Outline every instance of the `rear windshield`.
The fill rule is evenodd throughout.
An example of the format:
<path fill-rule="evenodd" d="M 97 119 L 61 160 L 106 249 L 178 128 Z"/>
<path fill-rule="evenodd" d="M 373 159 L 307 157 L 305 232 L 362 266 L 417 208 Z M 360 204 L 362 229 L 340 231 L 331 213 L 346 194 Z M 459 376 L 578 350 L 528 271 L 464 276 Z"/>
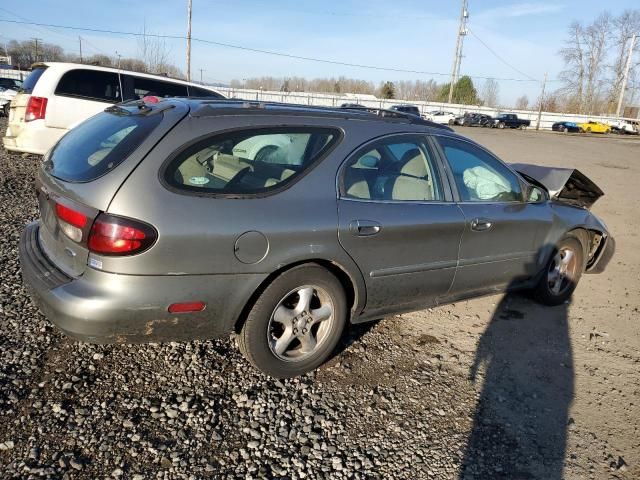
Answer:
<path fill-rule="evenodd" d="M 125 109 L 116 108 L 110 111 L 103 112 L 89 119 L 67 133 L 56 145 L 45 159 L 45 168 L 51 175 L 65 181 L 76 182 L 87 182 L 95 179 L 111 171 L 131 154 L 160 122 L 163 114 L 158 113 L 147 116 L 131 115 Z"/>
<path fill-rule="evenodd" d="M 34 68 L 24 81 L 22 87 L 22 91 L 25 93 L 31 94 L 36 84 L 46 69 L 48 67 L 45 66 L 41 67 Z"/>

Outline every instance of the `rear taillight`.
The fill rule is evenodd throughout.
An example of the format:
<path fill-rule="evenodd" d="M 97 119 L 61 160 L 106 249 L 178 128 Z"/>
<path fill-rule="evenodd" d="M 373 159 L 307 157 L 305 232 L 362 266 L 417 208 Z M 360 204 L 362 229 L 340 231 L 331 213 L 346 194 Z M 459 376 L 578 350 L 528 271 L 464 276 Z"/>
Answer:
<path fill-rule="evenodd" d="M 90 251 L 101 255 L 120 256 L 136 254 L 145 250 L 151 246 L 157 238 L 157 234 L 153 227 L 138 221 L 122 217 L 118 217 L 103 213 L 98 216 L 93 225 L 90 231 L 88 241 L 88 247 Z"/>
<path fill-rule="evenodd" d="M 44 97 L 31 96 L 28 101 L 26 108 L 25 119 L 26 122 L 45 118 L 46 112 L 47 103 L 48 99 Z"/>
<path fill-rule="evenodd" d="M 82 213 L 59 203 L 55 203 L 56 214 L 61 230 L 71 239 L 76 242 L 81 242 L 83 235 L 83 229 L 86 225 L 88 220 L 86 216 Z"/>

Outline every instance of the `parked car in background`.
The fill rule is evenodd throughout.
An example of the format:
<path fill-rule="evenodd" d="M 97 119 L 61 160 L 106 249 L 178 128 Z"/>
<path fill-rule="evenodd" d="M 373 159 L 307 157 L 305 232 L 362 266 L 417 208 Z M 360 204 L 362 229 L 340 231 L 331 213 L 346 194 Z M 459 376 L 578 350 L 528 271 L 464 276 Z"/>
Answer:
<path fill-rule="evenodd" d="M 76 125 L 104 109 L 106 105 L 118 103 L 125 100 L 139 99 L 145 96 L 170 97 L 177 96 L 189 96 L 219 98 L 225 97 L 209 88 L 184 81 L 160 76 L 96 66 L 92 66 L 69 63 L 45 62 L 34 65 L 30 74 L 25 80 L 20 91 L 11 102 L 8 125 L 3 143 L 6 150 L 39 154 L 44 154 L 67 132 Z"/>
<path fill-rule="evenodd" d="M 425 117 L 426 119 L 435 123 L 446 125 L 454 125 L 455 115 L 453 112 L 445 111 L 437 111 L 432 111 L 427 113 Z"/>
<path fill-rule="evenodd" d="M 414 115 L 418 117 L 422 117 L 420 111 L 418 107 L 414 105 L 402 104 L 399 105 L 393 105 L 390 109 L 390 110 L 394 110 L 399 112 L 406 113 Z"/>
<path fill-rule="evenodd" d="M 10 103 L 17 93 L 17 89 L 7 88 L 3 86 L 0 86 L 0 112 L 3 116 L 8 117 L 9 113 Z"/>
<path fill-rule="evenodd" d="M 466 113 L 461 117 L 457 117 L 456 121 L 458 125 L 473 127 L 473 126 L 490 127 L 492 126 L 493 121 L 492 117 L 486 114 L 478 113 Z"/>
<path fill-rule="evenodd" d="M 520 120 L 516 114 L 512 114 L 504 113 L 505 114 L 500 114 L 496 117 L 493 120 L 492 126 L 499 129 L 510 128 L 525 129 L 530 126 L 530 120 L 521 119 Z"/>
<path fill-rule="evenodd" d="M 340 108 L 349 109 L 363 109 L 367 108 L 363 105 L 355 103 L 345 103 L 341 104 Z"/>
<path fill-rule="evenodd" d="M 11 78 L 0 77 L 0 88 L 10 89 L 16 91 L 17 91 L 22 88 L 23 83 L 22 81 L 17 79 Z"/>
<path fill-rule="evenodd" d="M 625 120 L 623 119 L 610 123 L 612 133 L 638 135 L 640 134 L 640 121 L 634 120 Z"/>
<path fill-rule="evenodd" d="M 555 305 L 567 302 L 583 272 L 601 272 L 613 254 L 614 242 L 604 224 L 587 209 L 604 193 L 578 170 L 521 165 L 514 169 L 479 145 L 443 127 L 410 115 L 391 117 L 365 111 L 244 102 L 165 99 L 157 103 L 131 102 L 110 107 L 67 133 L 45 157 L 35 179 L 41 219 L 25 228 L 19 246 L 23 279 L 43 312 L 67 334 L 91 342 L 149 342 L 210 338 L 236 332 L 239 348 L 254 366 L 275 377 L 292 377 L 316 368 L 331 355 L 346 325 L 507 289 L 532 289 L 540 303 Z M 274 145 L 270 156 L 260 157 L 255 145 Z"/>
<path fill-rule="evenodd" d="M 565 121 L 560 121 L 562 122 L 557 122 L 552 125 L 552 130 L 565 133 L 580 133 L 580 128 L 577 123 L 573 122 Z"/>
<path fill-rule="evenodd" d="M 611 132 L 611 126 L 600 122 L 592 121 L 588 121 L 590 122 L 577 123 L 581 133 L 600 133 L 607 134 Z"/>

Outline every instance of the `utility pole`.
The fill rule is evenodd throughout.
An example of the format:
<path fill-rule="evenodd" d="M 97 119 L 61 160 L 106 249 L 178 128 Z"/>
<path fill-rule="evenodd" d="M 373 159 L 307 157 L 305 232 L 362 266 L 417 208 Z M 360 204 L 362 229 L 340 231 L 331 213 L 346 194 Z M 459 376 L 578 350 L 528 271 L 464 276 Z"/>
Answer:
<path fill-rule="evenodd" d="M 635 33 L 631 38 L 631 42 L 622 83 L 617 106 L 616 116 L 620 118 L 622 108 L 623 100 L 625 94 L 628 78 L 629 73 L 632 61 L 633 53 L 635 42 L 637 36 Z"/>
<path fill-rule="evenodd" d="M 33 39 L 35 43 L 35 62 L 38 62 L 39 51 L 38 50 L 38 42 L 42 40 L 35 37 Z"/>
<path fill-rule="evenodd" d="M 187 13 L 188 17 L 187 34 L 186 62 L 187 77 L 187 81 L 191 81 L 191 36 L 192 14 L 192 0 L 188 0 L 188 6 Z"/>
<path fill-rule="evenodd" d="M 540 127 L 541 120 L 541 116 L 543 107 L 545 93 L 545 89 L 547 80 L 547 73 L 545 73 L 544 78 L 542 85 L 542 90 L 539 105 L 538 117 L 537 120 L 536 131 L 539 131 Z"/>
<path fill-rule="evenodd" d="M 203 70 L 202 68 L 198 70 L 200 70 L 200 83 L 203 84 Z"/>
<path fill-rule="evenodd" d="M 463 0 L 459 24 L 458 28 L 458 32 L 451 76 L 449 94 L 448 99 L 448 103 L 452 103 L 454 86 L 457 81 L 459 76 L 462 57 L 464 37 L 467 35 L 467 31 L 466 27 L 469 17 L 467 0 Z"/>
<path fill-rule="evenodd" d="M 78 37 L 79 41 L 79 51 L 80 63 L 84 62 L 83 61 L 82 48 L 82 40 L 81 36 Z"/>

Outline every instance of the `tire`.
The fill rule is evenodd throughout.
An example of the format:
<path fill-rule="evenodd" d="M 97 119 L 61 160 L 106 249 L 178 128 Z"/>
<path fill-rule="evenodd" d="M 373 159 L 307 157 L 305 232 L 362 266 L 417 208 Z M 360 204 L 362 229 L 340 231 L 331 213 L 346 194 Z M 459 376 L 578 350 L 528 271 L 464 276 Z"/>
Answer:
<path fill-rule="evenodd" d="M 8 103 L 4 105 L 3 110 L 3 114 L 7 119 L 9 116 L 10 104 Z"/>
<path fill-rule="evenodd" d="M 539 303 L 551 306 L 560 305 L 569 299 L 573 293 L 585 268 L 585 257 L 583 244 L 575 236 L 565 236 L 556 246 L 546 265 L 541 278 L 533 291 L 534 297 Z M 562 271 L 562 264 L 567 270 L 562 274 L 558 274 L 559 266 Z M 570 252 L 572 256 L 570 259 L 566 259 Z"/>
<path fill-rule="evenodd" d="M 525 124 L 521 124 L 519 127 L 519 129 L 524 131 L 525 129 L 526 131 L 526 126 Z"/>
<path fill-rule="evenodd" d="M 564 126 L 561 131 L 566 134 L 567 132 L 568 134 L 569 129 L 568 131 L 568 127 Z"/>
<path fill-rule="evenodd" d="M 497 126 L 500 129 L 504 129 L 505 127 L 505 126 L 504 122 L 499 122 Z"/>
<path fill-rule="evenodd" d="M 287 378 L 304 374 L 318 367 L 331 355 L 341 336 L 347 319 L 348 310 L 345 292 L 339 280 L 323 267 L 315 264 L 306 264 L 291 269 L 276 277 L 261 294 L 251 309 L 237 338 L 238 347 L 247 360 L 255 367 L 265 373 L 277 378 Z M 332 311 L 330 316 L 310 326 L 310 322 L 327 315 L 328 310 Z M 315 337 L 316 343 L 309 343 L 309 337 Z M 313 295 L 304 293 L 313 288 Z M 305 302 L 302 298 L 310 298 L 310 302 Z M 316 313 L 323 309 L 323 314 Z M 282 342 L 282 350 L 278 342 Z"/>
<path fill-rule="evenodd" d="M 449 126 L 451 126 L 455 125 L 455 121 L 453 120 L 449 120 L 448 123 Z"/>
<path fill-rule="evenodd" d="M 587 127 L 586 129 L 586 133 L 591 133 L 592 129 L 591 131 L 591 127 Z"/>

